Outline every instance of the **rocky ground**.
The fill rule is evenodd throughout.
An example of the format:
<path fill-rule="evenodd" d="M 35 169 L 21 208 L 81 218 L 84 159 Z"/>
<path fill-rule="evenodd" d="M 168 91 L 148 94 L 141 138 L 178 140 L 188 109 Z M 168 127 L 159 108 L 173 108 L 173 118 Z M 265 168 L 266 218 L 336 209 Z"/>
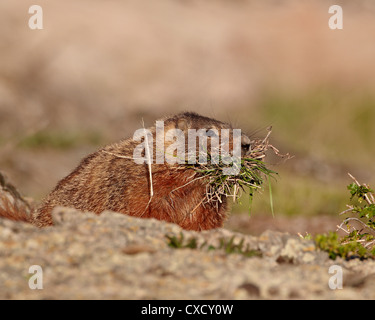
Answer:
<path fill-rule="evenodd" d="M 375 299 L 375 261 L 356 261 L 330 260 L 326 253 L 317 251 L 313 242 L 286 233 L 267 231 L 256 237 L 230 231 L 226 229 L 214 230 L 199 233 L 182 230 L 176 225 L 154 220 L 133 218 L 116 213 L 106 212 L 99 216 L 92 214 L 83 214 L 72 209 L 56 208 L 54 212 L 55 227 L 39 229 L 27 224 L 0 219 L 0 299 L 342 299 Z M 333 290 L 329 288 L 330 277 L 338 275 L 329 273 L 330 265 L 339 265 L 343 271 L 343 290 Z M 250 257 L 239 253 L 228 254 L 220 247 L 220 241 L 227 243 L 234 238 L 234 244 L 242 243 L 243 251 L 257 253 Z M 43 273 L 43 290 L 30 290 L 29 283 L 38 283 L 28 269 L 33 265 L 41 266 Z M 184 240 L 179 242 L 185 244 L 195 237 L 197 248 L 171 248 L 168 239 L 181 240 L 181 234 Z"/>

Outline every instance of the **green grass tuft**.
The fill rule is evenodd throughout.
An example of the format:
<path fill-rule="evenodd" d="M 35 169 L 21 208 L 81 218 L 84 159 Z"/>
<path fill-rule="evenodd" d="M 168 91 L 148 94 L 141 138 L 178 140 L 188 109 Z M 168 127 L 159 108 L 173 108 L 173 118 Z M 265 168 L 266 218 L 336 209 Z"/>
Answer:
<path fill-rule="evenodd" d="M 374 191 L 368 185 L 360 184 L 354 177 L 350 175 L 354 182 L 347 187 L 351 196 L 350 200 L 351 204 L 347 206 L 349 208 L 340 214 L 348 214 L 350 213 L 354 215 L 344 219 L 338 229 L 346 235 L 340 238 L 337 232 L 330 232 L 329 234 L 317 235 L 315 241 L 319 248 L 329 253 L 330 258 L 335 259 L 341 257 L 346 259 L 356 257 L 363 259 L 370 258 L 375 259 L 375 198 Z"/>

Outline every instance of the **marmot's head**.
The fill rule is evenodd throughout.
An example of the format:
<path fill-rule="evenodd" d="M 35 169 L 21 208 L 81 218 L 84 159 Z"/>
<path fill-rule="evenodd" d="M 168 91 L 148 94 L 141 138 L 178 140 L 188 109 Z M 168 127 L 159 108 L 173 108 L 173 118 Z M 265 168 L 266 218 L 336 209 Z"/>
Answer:
<path fill-rule="evenodd" d="M 193 112 L 184 112 L 168 118 L 164 118 L 165 124 L 165 133 L 170 129 L 178 129 L 182 131 L 185 135 L 185 140 L 187 144 L 188 138 L 189 130 L 193 130 L 200 131 L 201 134 L 205 134 L 207 137 L 207 147 L 210 151 L 211 142 L 211 138 L 219 136 L 221 142 L 222 134 L 228 132 L 229 134 L 229 148 L 230 154 L 233 149 L 233 139 L 234 129 L 231 124 L 227 123 L 214 119 L 203 116 Z M 251 141 L 249 137 L 241 132 L 241 155 L 242 157 L 246 155 L 250 152 L 251 146 Z"/>
<path fill-rule="evenodd" d="M 185 112 L 156 121 L 155 126 L 149 129 L 138 129 L 133 136 L 133 142 L 143 142 L 134 147 L 133 157 L 137 164 L 148 163 L 150 159 L 152 163 L 161 164 L 191 164 L 206 162 L 218 163 L 221 158 L 225 163 L 235 161 L 239 162 L 239 158 L 243 157 L 250 152 L 251 142 L 249 138 L 238 129 L 234 129 L 230 124 L 189 112 Z"/>

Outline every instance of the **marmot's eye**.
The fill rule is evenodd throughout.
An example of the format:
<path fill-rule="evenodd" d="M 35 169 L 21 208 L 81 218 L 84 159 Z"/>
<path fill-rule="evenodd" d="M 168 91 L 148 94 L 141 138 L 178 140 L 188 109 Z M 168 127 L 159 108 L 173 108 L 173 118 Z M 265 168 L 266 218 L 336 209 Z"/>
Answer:
<path fill-rule="evenodd" d="M 206 134 L 208 137 L 216 137 L 217 135 L 216 131 L 215 133 L 216 130 L 213 130 L 211 129 L 207 131 Z"/>

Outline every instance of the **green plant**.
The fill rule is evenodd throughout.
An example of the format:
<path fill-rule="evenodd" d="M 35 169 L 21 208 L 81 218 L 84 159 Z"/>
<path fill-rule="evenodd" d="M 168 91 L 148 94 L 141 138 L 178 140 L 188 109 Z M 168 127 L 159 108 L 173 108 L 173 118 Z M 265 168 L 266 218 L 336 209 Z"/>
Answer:
<path fill-rule="evenodd" d="M 168 246 L 175 249 L 188 248 L 193 249 L 197 249 L 198 247 L 197 243 L 197 239 L 193 237 L 188 240 L 185 239 L 183 234 L 181 231 L 179 236 L 172 235 L 174 236 L 168 235 L 166 235 L 166 237 L 168 241 Z"/>
<path fill-rule="evenodd" d="M 374 191 L 367 185 L 361 184 L 351 175 L 349 176 L 355 181 L 347 187 L 351 195 L 351 204 L 347 206 L 347 210 L 343 211 L 340 215 L 352 213 L 354 216 L 345 218 L 342 223 L 338 226 L 338 230 L 340 230 L 346 235 L 340 238 L 337 232 L 331 232 L 327 235 L 317 235 L 315 239 L 317 246 L 321 249 L 329 253 L 330 258 L 335 259 L 338 257 L 346 258 L 357 257 L 362 259 L 371 258 L 375 258 L 375 202 Z"/>
<path fill-rule="evenodd" d="M 318 247 L 322 250 L 328 252 L 330 258 L 334 260 L 338 257 L 345 258 L 345 259 L 353 257 L 366 258 L 368 257 L 368 252 L 360 243 L 356 241 L 351 241 L 343 244 L 343 239 L 340 239 L 337 232 L 330 232 L 327 234 L 320 234 L 316 236 L 315 241 Z"/>

